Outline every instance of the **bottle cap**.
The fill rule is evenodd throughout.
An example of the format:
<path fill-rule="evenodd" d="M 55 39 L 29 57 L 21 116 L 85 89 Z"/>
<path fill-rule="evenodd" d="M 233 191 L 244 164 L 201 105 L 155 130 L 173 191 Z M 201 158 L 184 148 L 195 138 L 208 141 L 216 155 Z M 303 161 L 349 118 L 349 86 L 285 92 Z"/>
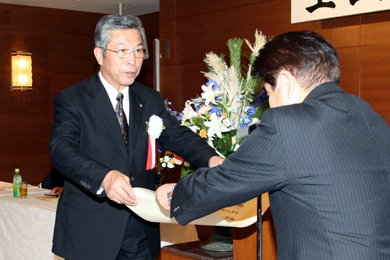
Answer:
<path fill-rule="evenodd" d="M 18 173 L 19 173 L 19 168 L 15 168 L 15 172 Z"/>

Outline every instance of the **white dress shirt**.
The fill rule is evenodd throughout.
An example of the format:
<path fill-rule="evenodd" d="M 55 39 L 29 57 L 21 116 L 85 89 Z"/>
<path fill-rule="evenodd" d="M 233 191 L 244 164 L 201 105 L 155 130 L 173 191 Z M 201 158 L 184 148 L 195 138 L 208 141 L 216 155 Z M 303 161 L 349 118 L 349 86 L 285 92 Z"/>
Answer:
<path fill-rule="evenodd" d="M 105 80 L 100 71 L 99 72 L 99 77 L 109 97 L 113 107 L 114 111 L 118 102 L 116 98 L 119 92 L 110 84 Z M 121 91 L 120 92 L 124 95 L 123 102 L 123 107 L 126 117 L 128 125 L 129 123 L 129 115 L 128 117 L 129 109 L 129 94 L 128 87 L 126 87 Z"/>

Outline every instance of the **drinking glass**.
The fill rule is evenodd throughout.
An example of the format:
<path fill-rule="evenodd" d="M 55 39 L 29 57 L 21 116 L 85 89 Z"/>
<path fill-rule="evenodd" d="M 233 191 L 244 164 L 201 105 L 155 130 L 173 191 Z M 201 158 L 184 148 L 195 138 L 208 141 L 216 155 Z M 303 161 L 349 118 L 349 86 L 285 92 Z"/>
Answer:
<path fill-rule="evenodd" d="M 26 199 L 27 197 L 27 186 L 28 186 L 27 182 L 22 182 L 22 184 L 20 190 L 20 198 L 22 199 Z"/>

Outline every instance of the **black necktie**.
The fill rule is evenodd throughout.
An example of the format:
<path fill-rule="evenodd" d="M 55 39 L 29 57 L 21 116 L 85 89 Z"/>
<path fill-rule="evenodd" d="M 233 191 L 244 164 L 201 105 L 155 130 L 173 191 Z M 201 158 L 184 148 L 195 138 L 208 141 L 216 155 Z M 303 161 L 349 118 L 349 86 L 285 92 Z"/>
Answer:
<path fill-rule="evenodd" d="M 121 130 L 126 146 L 128 146 L 128 125 L 125 113 L 124 112 L 123 105 L 123 101 L 124 95 L 120 92 L 119 92 L 116 98 L 118 102 L 116 106 L 115 111 L 117 117 Z"/>

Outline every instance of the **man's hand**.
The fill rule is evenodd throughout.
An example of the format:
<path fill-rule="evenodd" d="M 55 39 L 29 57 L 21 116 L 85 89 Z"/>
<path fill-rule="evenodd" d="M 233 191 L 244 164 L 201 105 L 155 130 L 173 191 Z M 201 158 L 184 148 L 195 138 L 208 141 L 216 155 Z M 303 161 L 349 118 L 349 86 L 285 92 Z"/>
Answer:
<path fill-rule="evenodd" d="M 108 172 L 103 181 L 102 186 L 106 192 L 106 196 L 111 200 L 119 204 L 126 204 L 132 206 L 136 206 L 138 203 L 136 196 L 130 183 L 129 177 L 120 172 L 116 170 L 112 170 Z"/>
<path fill-rule="evenodd" d="M 164 209 L 169 210 L 170 210 L 170 205 L 168 205 L 167 194 L 171 187 L 176 185 L 175 183 L 171 183 L 169 184 L 165 184 L 159 187 L 156 191 L 156 198 L 158 202 Z"/>
<path fill-rule="evenodd" d="M 49 194 L 54 195 L 60 196 L 61 192 L 62 194 L 63 188 L 59 187 L 58 187 L 54 187 Z"/>
<path fill-rule="evenodd" d="M 218 156 L 214 156 L 209 159 L 209 163 L 208 163 L 210 168 L 217 166 L 221 164 L 222 164 L 225 159 L 222 158 Z"/>

